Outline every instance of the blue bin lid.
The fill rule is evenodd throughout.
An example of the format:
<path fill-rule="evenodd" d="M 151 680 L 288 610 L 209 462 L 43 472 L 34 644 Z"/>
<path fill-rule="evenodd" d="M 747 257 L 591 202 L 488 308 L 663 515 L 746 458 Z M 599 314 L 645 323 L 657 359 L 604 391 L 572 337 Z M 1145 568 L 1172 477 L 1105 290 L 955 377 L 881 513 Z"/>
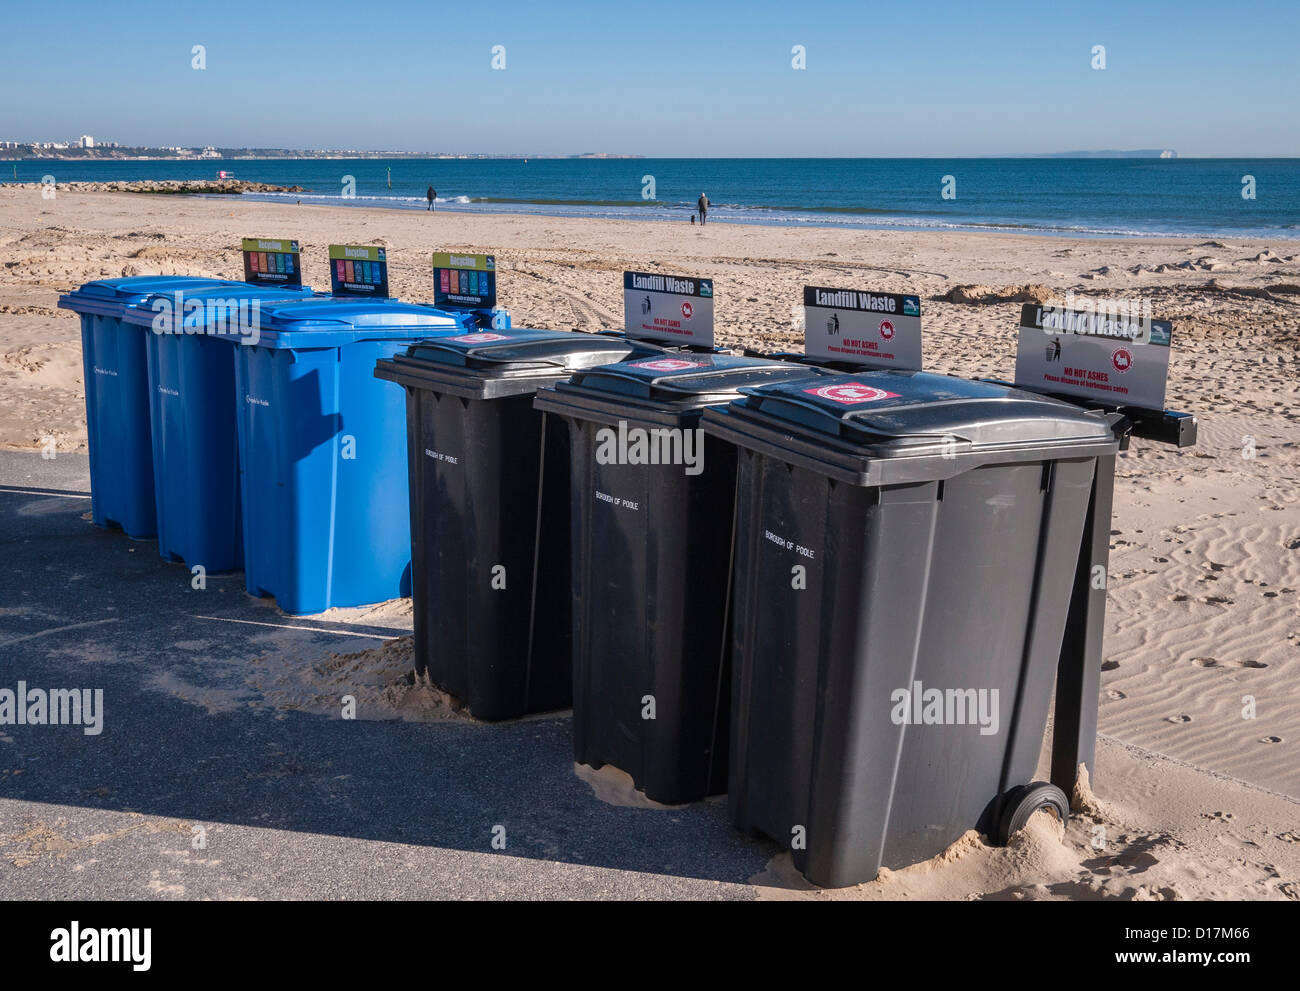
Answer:
<path fill-rule="evenodd" d="M 202 327 L 222 319 L 222 310 L 214 305 L 223 301 L 258 303 L 259 311 L 266 306 L 314 300 L 332 300 L 329 295 L 314 292 L 310 286 L 298 287 L 282 287 L 259 286 L 241 282 L 219 286 L 205 286 L 197 289 L 180 287 L 153 293 L 123 313 L 123 319 L 129 323 L 151 327 L 158 312 L 156 301 L 165 300 L 174 308 L 179 303 L 181 310 L 179 322 L 181 328 Z M 185 304 L 196 301 L 205 304 L 199 313 L 185 313 Z"/>
<path fill-rule="evenodd" d="M 60 297 L 57 306 L 79 313 L 121 317 L 127 308 L 136 306 L 149 297 L 159 293 L 196 290 L 221 287 L 247 287 L 246 283 L 223 279 L 185 276 L 137 276 L 92 281 Z"/>
<path fill-rule="evenodd" d="M 415 339 L 465 333 L 475 327 L 475 316 L 470 313 L 451 312 L 428 306 L 392 300 L 322 297 L 294 302 L 277 304 L 260 311 L 260 338 L 254 346 L 276 349 L 315 348 L 335 347 L 365 339 Z"/>

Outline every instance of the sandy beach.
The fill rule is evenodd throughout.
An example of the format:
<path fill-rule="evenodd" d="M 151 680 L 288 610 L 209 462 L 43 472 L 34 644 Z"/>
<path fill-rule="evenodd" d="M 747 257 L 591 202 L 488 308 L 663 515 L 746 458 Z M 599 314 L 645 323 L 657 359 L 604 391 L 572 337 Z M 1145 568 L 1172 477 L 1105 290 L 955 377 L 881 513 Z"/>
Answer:
<path fill-rule="evenodd" d="M 345 242 L 387 245 L 393 294 L 413 301 L 432 298 L 430 252 L 449 249 L 495 253 L 500 297 L 517 326 L 595 331 L 622 327 L 622 271 L 633 268 L 714 278 L 719 345 L 802 349 L 801 290 L 805 284 L 920 294 L 927 371 L 1012 378 L 1020 298 L 1143 299 L 1175 328 L 1166 405 L 1198 416 L 1199 444 L 1182 452 L 1137 440 L 1118 463 L 1096 779 L 1066 831 L 1041 816 L 1006 850 L 969 835 L 939 858 L 842 892 L 810 891 L 782 855 L 751 881 L 769 898 L 1300 898 L 1300 241 L 1184 238 L 1078 239 L 1007 234 L 679 224 L 334 207 L 213 198 L 65 191 L 48 200 L 32 185 L 0 189 L 0 449 L 85 452 L 86 432 L 78 319 L 56 307 L 57 296 L 91 280 L 153 273 L 242 278 L 239 242 L 245 235 L 299 239 L 306 283 L 328 288 L 326 245 Z M 407 698 L 401 718 L 423 718 Z M 621 792 L 592 787 L 602 801 Z"/>

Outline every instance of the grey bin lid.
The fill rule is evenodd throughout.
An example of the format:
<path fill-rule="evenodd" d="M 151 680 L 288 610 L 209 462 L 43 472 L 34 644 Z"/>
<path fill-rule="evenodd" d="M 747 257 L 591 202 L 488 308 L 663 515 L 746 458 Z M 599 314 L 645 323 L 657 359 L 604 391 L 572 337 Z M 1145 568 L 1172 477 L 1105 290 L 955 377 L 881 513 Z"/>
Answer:
<path fill-rule="evenodd" d="M 471 398 L 489 399 L 524 394 L 592 366 L 617 362 L 632 355 L 665 353 L 657 345 L 579 332 L 526 329 L 487 330 L 419 342 L 392 359 L 378 362 L 375 375 L 409 386 Z"/>
<path fill-rule="evenodd" d="M 727 406 L 705 412 L 705 427 L 739 444 L 826 472 L 829 476 L 866 484 L 948 477 L 982 462 L 1096 456 L 1116 452 L 1118 444 L 1113 426 L 1121 417 L 1086 409 L 1057 399 L 1001 385 L 924 372 L 868 371 L 857 373 L 828 373 L 786 381 L 756 389 L 743 388 L 744 397 Z"/>
<path fill-rule="evenodd" d="M 554 387 L 557 395 L 585 394 L 619 403 L 619 398 L 675 408 L 694 408 L 731 402 L 741 397 L 742 390 L 809 375 L 807 367 L 759 358 L 682 352 L 636 358 L 579 372 Z"/>

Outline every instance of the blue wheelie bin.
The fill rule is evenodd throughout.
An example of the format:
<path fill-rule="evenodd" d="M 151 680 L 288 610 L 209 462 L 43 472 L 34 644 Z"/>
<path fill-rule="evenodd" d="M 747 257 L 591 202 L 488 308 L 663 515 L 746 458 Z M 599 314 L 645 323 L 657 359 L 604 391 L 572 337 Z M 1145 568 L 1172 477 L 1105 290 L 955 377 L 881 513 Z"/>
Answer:
<path fill-rule="evenodd" d="M 201 566 L 214 573 L 238 570 L 243 562 L 240 512 L 233 348 L 259 339 L 262 308 L 290 301 L 331 298 L 314 294 L 310 287 L 283 288 L 239 284 L 217 288 L 159 293 L 125 314 L 124 322 L 150 328 L 146 336 L 149 404 L 159 552 L 164 558 Z"/>
<path fill-rule="evenodd" d="M 151 448 L 146 331 L 123 318 L 156 293 L 245 286 L 238 282 L 209 278 L 162 276 L 144 276 L 93 281 L 59 298 L 58 306 L 80 314 L 81 325 L 93 520 L 100 527 L 119 527 L 134 539 L 151 538 L 156 532 L 154 477 Z"/>
<path fill-rule="evenodd" d="M 411 550 L 409 518 L 405 396 L 372 375 L 377 361 L 403 351 L 414 340 L 467 334 L 475 329 L 477 316 L 395 301 L 339 300 L 290 303 L 263 309 L 258 343 L 235 347 L 235 376 L 246 586 L 252 596 L 273 596 L 283 612 L 310 615 L 330 608 L 368 604 L 411 594 Z"/>

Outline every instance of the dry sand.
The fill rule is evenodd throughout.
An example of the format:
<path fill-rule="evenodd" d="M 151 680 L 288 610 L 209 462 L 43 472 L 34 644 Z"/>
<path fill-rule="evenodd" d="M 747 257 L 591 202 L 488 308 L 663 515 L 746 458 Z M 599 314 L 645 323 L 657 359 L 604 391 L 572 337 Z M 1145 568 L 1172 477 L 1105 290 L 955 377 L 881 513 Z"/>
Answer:
<path fill-rule="evenodd" d="M 929 371 L 1012 377 L 1019 303 L 945 301 L 1043 292 L 1149 300 L 1155 315 L 1176 323 L 1168 405 L 1198 415 L 1200 444 L 1183 452 L 1137 441 L 1118 466 L 1101 708 L 1097 790 L 1102 806 L 1060 835 L 1039 822 L 1006 851 L 967 837 L 944 856 L 834 897 L 1300 897 L 1300 470 L 1300 294 L 1300 242 L 1232 239 L 1077 239 L 946 232 L 889 232 L 608 221 L 396 211 L 130 194 L 62 192 L 46 201 L 34 186 L 0 189 L 0 447 L 31 449 L 52 438 L 58 450 L 86 450 L 78 321 L 55 307 L 57 295 L 91 279 L 150 273 L 240 277 L 239 238 L 256 235 L 299 238 L 307 282 L 327 287 L 326 244 L 345 241 L 388 245 L 393 293 L 414 300 L 432 296 L 428 254 L 435 249 L 484 250 L 498 256 L 500 296 L 519 326 L 596 330 L 622 326 L 621 272 L 627 268 L 696 274 L 716 279 L 719 344 L 799 348 L 798 305 L 804 283 L 921 294 Z M 196 701 L 216 708 L 253 702 L 310 709 L 337 704 L 339 677 L 352 684 L 363 671 L 370 718 L 461 718 L 447 699 L 401 682 L 402 643 L 377 652 L 324 659 L 251 646 L 248 694 Z M 779 858 L 757 882 L 769 893 L 804 896 Z M 592 779 L 593 790 L 606 800 L 632 801 L 614 781 Z M 1105 829 L 1105 850 L 1090 847 L 1097 826 Z M 184 696 L 187 686 L 156 686 Z"/>
<path fill-rule="evenodd" d="M 309 618 L 282 618 L 268 601 L 268 622 L 247 626 L 248 657 L 237 662 L 208 660 L 206 670 L 212 674 L 202 685 L 189 682 L 169 671 L 158 671 L 148 686 L 201 707 L 211 715 L 248 706 L 266 705 L 280 712 L 299 712 L 364 721 L 397 719 L 419 722 L 450 720 L 475 722 L 456 699 L 414 675 L 414 636 L 394 636 L 382 640 L 361 630 L 410 628 L 412 604 L 408 598 L 369 606 L 331 610 Z M 172 646 L 192 656 L 205 657 L 204 622 L 222 622 L 219 618 L 198 616 L 195 639 L 178 642 Z M 357 637 L 358 650 L 323 652 L 321 632 L 329 633 L 336 642 L 341 635 Z"/>

